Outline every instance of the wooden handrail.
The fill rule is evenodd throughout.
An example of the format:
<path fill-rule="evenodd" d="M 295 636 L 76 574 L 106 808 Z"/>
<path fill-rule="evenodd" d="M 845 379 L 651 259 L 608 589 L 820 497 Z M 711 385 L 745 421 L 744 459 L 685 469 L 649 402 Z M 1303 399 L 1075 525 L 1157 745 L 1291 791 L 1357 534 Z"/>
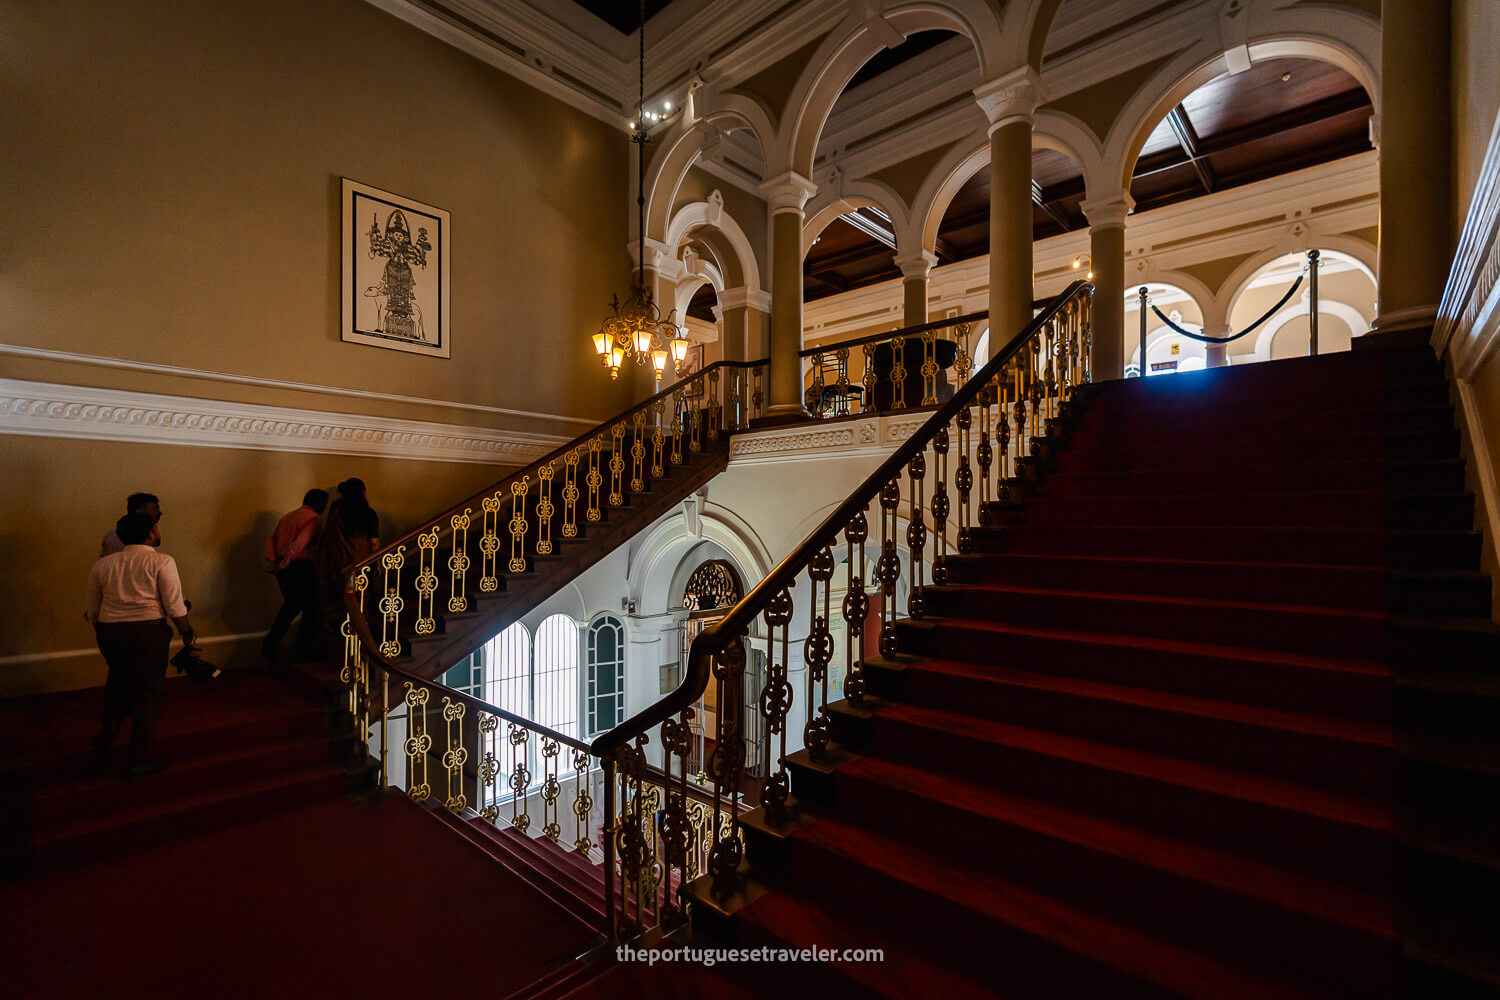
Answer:
<path fill-rule="evenodd" d="M 1093 292 L 1093 284 L 1078 280 L 1067 287 L 975 375 L 957 389 L 953 397 L 943 405 L 852 492 L 847 499 L 724 616 L 693 639 L 683 681 L 675 691 L 593 740 L 589 751 L 603 757 L 694 704 L 704 694 L 710 677 L 710 660 L 740 636 L 766 608 L 773 597 L 791 585 L 816 554 L 834 541 L 857 513 L 861 513 L 931 440 L 961 409 L 969 406 L 993 377 L 1001 371 L 1037 333 L 1076 296 Z"/>

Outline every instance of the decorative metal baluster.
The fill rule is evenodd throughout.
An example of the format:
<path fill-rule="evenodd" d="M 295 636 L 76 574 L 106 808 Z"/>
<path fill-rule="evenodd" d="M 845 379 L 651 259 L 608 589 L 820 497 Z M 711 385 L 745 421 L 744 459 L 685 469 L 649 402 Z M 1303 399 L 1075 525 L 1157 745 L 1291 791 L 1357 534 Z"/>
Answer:
<path fill-rule="evenodd" d="M 595 435 L 588 443 L 589 453 L 589 469 L 585 479 L 588 490 L 586 517 L 587 522 L 598 522 L 602 519 L 601 500 L 601 490 L 603 479 L 600 469 L 600 460 L 603 442 L 603 434 Z"/>
<path fill-rule="evenodd" d="M 703 408 L 692 405 L 690 413 L 690 429 L 689 452 L 695 454 L 702 452 L 703 440 Z M 703 391 L 703 383 L 701 375 L 699 379 L 700 391 Z"/>
<path fill-rule="evenodd" d="M 1008 502 L 1011 495 L 1010 480 L 1013 476 L 1014 468 L 1010 451 L 1011 429 L 1011 414 L 1010 403 L 1013 378 L 1007 377 L 1008 371 L 1002 371 L 997 381 L 998 401 L 996 416 L 997 424 L 997 443 L 1000 455 L 999 472 L 996 495 L 999 502 Z"/>
<path fill-rule="evenodd" d="M 1022 449 L 1026 442 L 1027 404 L 1027 378 L 1031 372 L 1029 364 L 1018 368 L 1017 378 L 1018 383 L 1013 412 L 1013 419 L 1015 427 L 1015 452 L 1013 466 L 1019 476 L 1019 461 L 1022 456 Z M 1029 347 L 1027 353 L 1029 361 Z"/>
<path fill-rule="evenodd" d="M 1043 415 L 1044 384 L 1040 373 L 1041 367 L 1040 346 L 1038 338 L 1034 338 L 1029 345 L 1029 351 L 1031 363 L 1028 370 L 1031 429 L 1029 434 L 1023 436 L 1029 456 L 1034 458 L 1037 454 L 1037 439 L 1045 434 Z"/>
<path fill-rule="evenodd" d="M 683 433 L 684 427 L 682 418 L 685 399 L 685 392 L 679 389 L 673 393 L 672 443 L 671 454 L 671 460 L 674 465 L 682 465 L 684 452 L 683 441 Z"/>
<path fill-rule="evenodd" d="M 625 744 L 616 751 L 617 772 L 620 785 L 620 800 L 626 804 L 621 816 L 615 824 L 615 845 L 618 862 L 622 905 L 619 923 L 619 933 L 629 938 L 645 926 L 642 917 L 643 902 L 641 890 L 643 869 L 646 864 L 647 847 L 642 819 L 642 781 L 645 769 L 644 748 L 646 737 L 639 736 L 635 745 Z M 613 878 L 616 873 L 606 872 L 607 877 Z M 626 914 L 627 905 L 631 915 Z"/>
<path fill-rule="evenodd" d="M 407 737 L 404 747 L 408 760 L 408 796 L 415 802 L 422 802 L 429 798 L 431 793 L 427 769 L 428 757 L 432 744 L 432 739 L 426 728 L 426 708 L 429 698 L 429 689 L 405 682 L 404 687 L 407 710 Z"/>
<path fill-rule="evenodd" d="M 811 377 L 809 386 L 805 394 L 805 404 L 807 409 L 815 415 L 823 416 L 823 405 L 825 386 L 823 367 L 825 356 L 820 352 L 811 356 Z"/>
<path fill-rule="evenodd" d="M 1092 347 L 1093 341 L 1091 299 L 1086 298 L 1079 303 L 1083 333 L 1084 384 L 1091 384 L 1093 379 L 1092 358 Z"/>
<path fill-rule="evenodd" d="M 876 345 L 872 343 L 862 345 L 864 364 L 861 382 L 863 387 L 862 412 L 875 412 L 876 408 L 875 399 L 875 389 L 877 380 L 874 363 L 874 357 Z"/>
<path fill-rule="evenodd" d="M 435 594 L 438 587 L 438 581 L 435 571 L 436 550 L 439 537 L 437 528 L 419 535 L 417 542 L 419 559 L 418 574 L 413 583 L 417 592 L 417 605 L 414 632 L 419 635 L 432 635 L 435 631 Z"/>
<path fill-rule="evenodd" d="M 932 491 L 931 509 L 933 516 L 933 534 L 934 556 L 931 581 L 935 584 L 944 584 L 947 579 L 946 557 L 948 552 L 948 545 L 946 529 L 950 510 L 950 502 L 947 489 L 948 454 L 950 445 L 950 433 L 946 425 L 934 435 L 933 446 L 935 461 L 935 479 Z"/>
<path fill-rule="evenodd" d="M 645 485 L 645 422 L 647 414 L 646 410 L 638 410 L 633 417 L 633 442 L 630 449 L 631 461 L 631 472 L 630 487 L 633 492 L 641 492 Z"/>
<path fill-rule="evenodd" d="M 765 722 L 762 803 L 769 810 L 781 810 L 789 796 L 790 780 L 785 764 L 786 754 L 786 722 L 793 702 L 794 692 L 788 681 L 789 625 L 794 611 L 790 592 L 784 589 L 770 599 L 764 615 L 767 626 L 767 677 L 758 703 Z M 781 636 L 780 658 L 777 657 L 777 632 L 779 628 Z M 773 746 L 779 743 L 779 749 L 773 755 Z"/>
<path fill-rule="evenodd" d="M 722 427 L 722 415 L 718 395 L 718 388 L 720 381 L 720 369 L 714 369 L 708 372 L 707 379 L 708 384 L 706 417 L 708 424 L 706 429 L 708 440 L 715 442 L 719 439 Z"/>
<path fill-rule="evenodd" d="M 743 855 L 743 845 L 739 829 L 740 776 L 743 769 L 745 749 L 740 720 L 743 692 L 745 653 L 742 634 L 731 637 L 727 646 L 715 656 L 714 675 L 718 721 L 715 746 L 709 764 L 714 781 L 714 812 L 719 822 L 716 839 L 710 854 L 709 869 L 716 886 L 724 889 L 734 883 Z M 789 685 L 785 697 L 790 705 Z M 783 780 L 785 780 L 783 751 Z"/>
<path fill-rule="evenodd" d="M 966 405 L 956 414 L 954 422 L 958 432 L 958 464 L 954 479 L 959 499 L 958 511 L 957 552 L 967 554 L 971 548 L 970 531 L 973 522 L 970 501 L 974 481 L 969 458 L 971 437 L 972 415 L 970 408 Z"/>
<path fill-rule="evenodd" d="M 365 756 L 369 756 L 369 703 L 370 697 L 369 666 L 360 637 L 352 624 L 352 616 L 347 613 L 339 630 L 344 638 L 344 665 L 340 675 L 341 681 L 349 686 L 349 710 L 358 728 L 360 742 Z M 366 566 L 360 568 L 351 581 L 357 598 L 358 613 L 362 618 L 365 613 L 365 595 L 368 588 L 370 568 Z"/>
<path fill-rule="evenodd" d="M 553 479 L 555 474 L 555 463 L 550 463 L 538 469 L 539 487 L 537 514 L 539 524 L 536 551 L 538 555 L 550 555 L 554 549 L 551 533 L 551 522 L 555 512 L 555 507 L 551 500 Z"/>
<path fill-rule="evenodd" d="M 991 502 L 990 478 L 991 469 L 994 459 L 994 453 L 990 438 L 990 431 L 992 416 L 992 408 L 995 398 L 996 380 L 992 378 L 982 389 L 978 396 L 980 421 L 980 438 L 976 453 L 976 460 L 979 470 L 978 524 L 987 526 L 990 522 L 990 512 L 987 505 Z M 961 544 L 960 551 L 964 551 Z"/>
<path fill-rule="evenodd" d="M 920 619 L 925 609 L 922 559 L 926 538 L 926 528 L 923 498 L 925 482 L 925 452 L 917 452 L 907 466 L 910 479 L 909 506 L 909 522 L 906 537 L 910 554 L 912 577 L 912 584 L 908 597 L 908 614 L 910 618 Z"/>
<path fill-rule="evenodd" d="M 564 522 L 560 531 L 564 538 L 574 538 L 578 536 L 577 519 L 577 503 L 580 494 L 577 484 L 577 468 L 580 455 L 580 447 L 575 447 L 568 452 L 564 458 L 565 470 L 565 479 L 563 492 L 564 508 Z"/>
<path fill-rule="evenodd" d="M 657 825 L 663 871 L 661 877 L 664 888 L 664 899 L 659 912 L 659 921 L 663 926 L 676 925 L 684 916 L 670 893 L 673 869 L 678 871 L 681 884 L 685 885 L 696 873 L 690 871 L 690 860 L 694 852 L 694 829 L 688 814 L 687 757 L 691 742 L 690 721 L 693 709 L 686 709 L 675 719 L 664 720 L 660 729 L 664 751 L 665 793 L 665 808 L 660 814 Z"/>
<path fill-rule="evenodd" d="M 841 609 L 846 626 L 846 646 L 844 696 L 850 703 L 857 706 L 862 704 L 866 688 L 863 636 L 869 609 L 869 603 L 862 578 L 864 563 L 864 543 L 869 534 L 865 511 L 857 512 L 843 531 L 847 545 L 847 568 L 846 595 Z"/>
<path fill-rule="evenodd" d="M 610 482 L 609 505 L 617 507 L 623 505 L 624 468 L 623 443 L 626 430 L 624 422 L 617 422 L 611 429 L 613 445 L 608 466 L 610 473 Z"/>
<path fill-rule="evenodd" d="M 829 688 L 828 669 L 833 659 L 833 643 L 829 626 L 830 620 L 831 579 L 836 568 L 831 547 L 826 547 L 809 562 L 810 589 L 810 630 L 804 645 L 804 659 L 808 669 L 808 720 L 804 728 L 804 744 L 814 758 L 823 758 L 828 745 L 831 722 L 828 712 Z M 818 585 L 822 584 L 822 614 L 818 613 Z"/>
<path fill-rule="evenodd" d="M 558 819 L 558 801 L 561 791 L 558 775 L 559 757 L 561 746 L 559 742 L 549 737 L 541 737 L 541 751 L 543 766 L 543 782 L 541 788 L 541 795 L 543 806 L 543 834 L 554 843 L 559 842 L 561 831 Z"/>
<path fill-rule="evenodd" d="M 754 368 L 754 387 L 752 401 L 756 417 L 763 416 L 763 406 L 765 395 L 763 384 L 764 378 L 764 369 L 761 365 Z"/>
<path fill-rule="evenodd" d="M 499 818 L 499 805 L 495 798 L 495 782 L 499 772 L 499 766 L 496 743 L 500 720 L 499 716 L 483 712 L 479 714 L 479 738 L 483 751 L 478 776 L 477 796 L 480 816 L 493 825 Z"/>
<path fill-rule="evenodd" d="M 471 564 L 467 549 L 467 535 L 471 522 L 472 509 L 466 508 L 462 514 L 455 514 L 449 519 L 452 532 L 452 552 L 448 561 L 448 567 L 450 571 L 450 595 L 447 606 L 450 613 L 461 613 L 468 610 L 469 604 L 466 588 L 467 572 Z"/>
<path fill-rule="evenodd" d="M 842 347 L 835 350 L 835 357 L 838 363 L 838 378 L 835 385 L 835 405 L 837 410 L 841 415 L 849 412 L 848 402 L 850 386 L 848 367 L 850 356 L 850 348 Z"/>
<path fill-rule="evenodd" d="M 399 656 L 401 649 L 399 634 L 399 624 L 400 614 L 404 607 L 404 600 L 400 594 L 400 571 L 404 564 L 405 545 L 392 552 L 387 553 L 382 557 L 384 596 L 378 605 L 382 616 L 382 641 L 379 648 L 382 655 L 391 658 Z"/>
<path fill-rule="evenodd" d="M 1058 384 L 1055 360 L 1058 344 L 1056 320 L 1045 326 L 1042 332 L 1042 341 L 1045 360 L 1045 368 L 1043 374 L 1043 390 L 1045 395 L 1047 420 L 1037 428 L 1041 431 L 1041 436 L 1045 436 L 1049 433 L 1048 424 L 1057 417 L 1057 394 Z"/>
<path fill-rule="evenodd" d="M 896 337 L 891 340 L 893 363 L 891 379 L 893 393 L 891 410 L 900 410 L 905 409 L 904 393 L 904 386 L 907 376 L 904 357 L 904 351 L 905 337 Z"/>
<path fill-rule="evenodd" d="M 661 399 L 653 403 L 652 453 L 651 476 L 657 479 L 662 478 L 665 473 L 663 455 L 664 436 L 663 431 L 663 418 L 665 410 L 665 403 Z"/>
<path fill-rule="evenodd" d="M 479 588 L 482 593 L 494 593 L 499 587 L 497 560 L 500 545 L 498 538 L 498 526 L 499 512 L 503 501 L 499 494 L 482 499 L 483 530 L 480 544 L 481 558 L 481 572 Z"/>
<path fill-rule="evenodd" d="M 593 802 L 591 796 L 591 787 L 589 782 L 590 758 L 587 752 L 580 750 L 572 750 L 572 759 L 575 775 L 573 811 L 576 819 L 574 848 L 578 853 L 587 857 L 594 846 L 590 838 L 591 823 L 590 818 Z"/>
<path fill-rule="evenodd" d="M 966 383 L 975 365 L 968 348 L 968 339 L 972 329 L 971 325 L 967 323 L 960 323 L 954 328 L 958 345 L 954 366 L 957 383 L 960 387 Z"/>
<path fill-rule="evenodd" d="M 881 584 L 882 606 L 882 624 L 878 647 L 882 657 L 890 657 L 896 653 L 898 646 L 895 625 L 895 610 L 896 584 L 901 573 L 896 540 L 898 528 L 897 514 L 900 497 L 900 476 L 898 472 L 883 488 L 880 495 L 881 515 L 881 555 L 877 564 L 877 576 Z"/>
<path fill-rule="evenodd" d="M 463 788 L 463 766 L 467 760 L 467 751 L 465 747 L 462 722 L 466 706 L 461 702 L 452 700 L 444 695 L 442 713 L 446 723 L 447 744 L 442 762 L 447 774 L 447 797 L 444 804 L 451 812 L 457 813 L 463 811 L 467 803 Z"/>
<path fill-rule="evenodd" d="M 512 515 L 509 525 L 512 543 L 508 568 L 511 573 L 520 573 L 526 570 L 525 539 L 528 529 L 526 514 L 526 499 L 529 489 L 529 475 L 511 484 L 512 504 Z"/>
<path fill-rule="evenodd" d="M 508 784 L 512 792 L 512 826 L 522 833 L 526 832 L 530 826 L 528 792 L 531 782 L 528 757 L 530 731 L 516 723 L 508 723 L 508 741 L 511 747 L 511 769 Z"/>
<path fill-rule="evenodd" d="M 920 369 L 924 394 L 922 405 L 934 405 L 938 402 L 937 397 L 937 374 L 939 370 L 936 360 L 936 350 L 935 346 L 936 338 L 935 331 L 928 331 L 921 335 L 923 359 Z"/>

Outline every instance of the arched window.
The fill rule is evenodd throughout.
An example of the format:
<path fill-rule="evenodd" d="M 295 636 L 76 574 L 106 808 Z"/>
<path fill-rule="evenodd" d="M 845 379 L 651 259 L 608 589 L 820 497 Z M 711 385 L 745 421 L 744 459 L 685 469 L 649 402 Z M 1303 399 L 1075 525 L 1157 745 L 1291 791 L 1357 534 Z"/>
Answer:
<path fill-rule="evenodd" d="M 532 686 L 531 671 L 531 638 L 525 626 L 517 622 L 490 640 L 476 656 L 483 654 L 484 699 L 493 705 L 527 717 L 531 711 Z"/>
<path fill-rule="evenodd" d="M 606 614 L 593 619 L 587 630 L 585 708 L 588 735 L 595 735 L 606 731 L 624 720 L 625 631 L 623 622 L 614 615 Z"/>
<path fill-rule="evenodd" d="M 565 614 L 555 614 L 544 620 L 538 627 L 535 639 L 533 679 L 533 705 L 531 719 L 559 733 L 576 738 L 578 734 L 579 654 L 578 625 Z"/>

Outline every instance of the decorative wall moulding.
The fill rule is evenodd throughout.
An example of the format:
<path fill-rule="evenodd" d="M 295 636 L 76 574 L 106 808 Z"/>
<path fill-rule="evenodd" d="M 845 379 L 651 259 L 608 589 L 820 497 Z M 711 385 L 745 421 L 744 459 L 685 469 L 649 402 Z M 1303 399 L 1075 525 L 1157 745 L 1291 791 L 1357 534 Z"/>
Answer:
<path fill-rule="evenodd" d="M 415 421 L 8 379 L 0 379 L 0 434 L 174 445 L 503 465 L 525 465 L 569 440 L 562 437 L 421 421 Z"/>
<path fill-rule="evenodd" d="M 821 426 L 816 422 L 736 434 L 731 443 L 731 466 L 834 458 L 885 457 L 893 446 L 905 441 L 931 417 L 931 410 L 881 416 L 874 415 L 851 420 L 841 420 L 828 426 Z"/>

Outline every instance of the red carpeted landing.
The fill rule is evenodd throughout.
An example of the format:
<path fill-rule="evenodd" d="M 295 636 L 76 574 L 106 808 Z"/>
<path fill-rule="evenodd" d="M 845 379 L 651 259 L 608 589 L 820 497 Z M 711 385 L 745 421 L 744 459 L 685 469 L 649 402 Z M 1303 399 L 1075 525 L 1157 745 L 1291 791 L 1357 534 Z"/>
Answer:
<path fill-rule="evenodd" d="M 21 882 L 0 885 L 0 939 L 3 943 L 5 992 L 12 997 L 86 998 L 327 997 L 503 996 L 543 976 L 555 959 L 577 952 L 595 933 L 472 846 L 442 829 L 431 815 L 399 798 L 366 805 L 342 797 Z"/>

